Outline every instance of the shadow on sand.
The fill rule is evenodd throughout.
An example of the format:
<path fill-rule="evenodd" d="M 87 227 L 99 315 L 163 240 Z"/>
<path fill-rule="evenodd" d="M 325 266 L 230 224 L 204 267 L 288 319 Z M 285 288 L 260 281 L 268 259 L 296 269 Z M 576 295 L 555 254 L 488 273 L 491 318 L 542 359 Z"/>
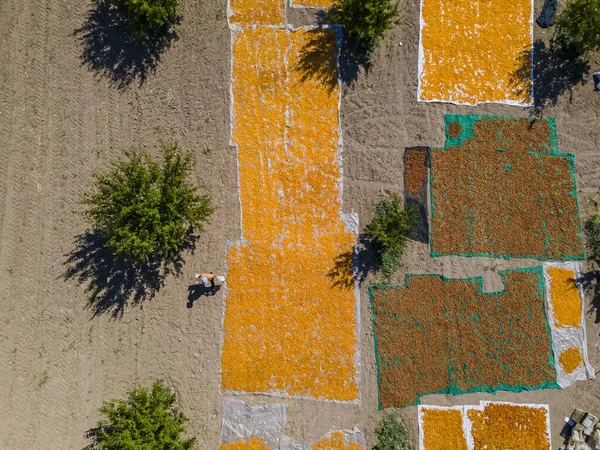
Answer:
<path fill-rule="evenodd" d="M 107 77 L 113 85 L 123 90 L 138 79 L 140 87 L 150 74 L 154 72 L 162 55 L 178 37 L 172 27 L 180 23 L 180 17 L 174 17 L 168 27 L 152 29 L 145 37 L 136 37 L 131 31 L 131 27 L 115 5 L 115 0 L 98 0 L 88 12 L 85 22 L 82 27 L 74 31 L 74 35 L 80 42 L 83 48 L 82 57 L 82 64 L 86 65 L 99 76 Z"/>
<path fill-rule="evenodd" d="M 555 105 L 560 97 L 567 94 L 571 97 L 573 86 L 584 82 L 590 68 L 586 59 L 567 46 L 558 44 L 555 40 L 548 44 L 539 40 L 534 43 L 533 50 L 533 73 L 534 107 L 531 115 L 541 117 L 546 107 Z M 532 66 L 531 60 L 532 52 L 528 49 L 523 51 L 518 60 L 518 66 L 511 76 L 511 84 L 521 95 L 523 86 L 530 86 L 530 81 Z"/>
<path fill-rule="evenodd" d="M 69 255 L 65 263 L 66 269 L 63 276 L 65 280 L 75 279 L 81 284 L 87 284 L 88 306 L 92 311 L 94 317 L 109 312 L 113 318 L 121 318 L 127 305 L 136 305 L 146 300 L 151 300 L 164 284 L 164 280 L 171 274 L 178 276 L 184 263 L 183 257 L 179 256 L 172 260 L 155 259 L 146 263 L 134 263 L 115 257 L 112 252 L 111 248 L 107 247 L 105 238 L 98 231 L 88 231 L 76 238 L 76 247 Z M 193 250 L 197 237 L 191 236 L 185 250 Z"/>

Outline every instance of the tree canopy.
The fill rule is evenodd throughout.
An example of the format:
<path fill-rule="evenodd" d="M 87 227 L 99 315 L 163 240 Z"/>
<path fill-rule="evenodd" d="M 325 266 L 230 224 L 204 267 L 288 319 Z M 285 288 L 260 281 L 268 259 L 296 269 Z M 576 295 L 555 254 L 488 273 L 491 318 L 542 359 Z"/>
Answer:
<path fill-rule="evenodd" d="M 368 53 L 372 52 L 378 45 L 385 32 L 392 28 L 394 22 L 398 15 L 398 4 L 390 0 L 340 0 L 328 11 L 328 20 L 332 23 L 342 25 L 344 30 L 352 40 L 356 42 L 361 49 Z"/>
<path fill-rule="evenodd" d="M 381 268 L 384 280 L 388 280 L 399 265 L 400 259 L 405 249 L 411 232 L 417 220 L 415 207 L 410 207 L 403 209 L 400 199 L 396 197 L 382 200 L 377 206 L 374 217 L 367 228 L 367 234 L 375 246 L 380 260 Z"/>
<path fill-rule="evenodd" d="M 178 4 L 178 0 L 115 0 L 118 8 L 124 15 L 130 24 L 135 35 L 142 37 L 146 36 L 152 29 L 168 28 L 174 20 L 176 16 Z"/>
<path fill-rule="evenodd" d="M 116 256 L 139 262 L 147 262 L 152 259 L 170 260 L 176 257 L 193 239 L 194 234 L 202 231 L 205 224 L 213 212 L 209 195 L 199 195 L 196 188 L 185 182 L 193 167 L 191 154 L 179 151 L 177 144 L 163 143 L 162 148 L 163 158 L 162 165 L 154 161 L 147 153 L 134 149 L 126 151 L 127 160 L 114 163 L 107 172 L 95 174 L 94 192 L 85 196 L 83 202 L 87 208 L 83 213 L 89 220 L 94 228 L 100 231 Z"/>
<path fill-rule="evenodd" d="M 160 381 L 156 381 L 151 388 L 139 387 L 128 393 L 126 399 L 114 400 L 105 402 L 100 411 L 103 418 L 98 422 L 98 426 L 90 433 L 93 440 L 92 449 L 97 450 L 191 450 L 196 448 L 196 439 L 180 437 L 187 432 L 184 425 L 189 419 L 177 408 L 176 395 Z"/>
<path fill-rule="evenodd" d="M 600 50 L 600 0 L 571 0 L 563 11 L 557 16 L 556 25 L 556 36 L 558 43 L 565 47 L 569 48 L 580 55 L 584 55 L 592 51 L 596 51 Z"/>

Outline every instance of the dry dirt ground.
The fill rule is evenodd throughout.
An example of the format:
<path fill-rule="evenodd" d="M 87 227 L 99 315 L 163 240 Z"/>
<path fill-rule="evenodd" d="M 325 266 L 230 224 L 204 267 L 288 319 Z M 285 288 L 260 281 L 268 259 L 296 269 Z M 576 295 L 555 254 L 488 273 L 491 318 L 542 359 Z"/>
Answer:
<path fill-rule="evenodd" d="M 235 152 L 228 146 L 230 33 L 226 21 L 226 0 L 185 0 L 178 35 L 141 87 L 134 67 L 114 51 L 98 51 L 106 36 L 100 27 L 87 29 L 90 47 L 85 50 L 85 30 L 79 31 L 92 7 L 89 0 L 1 0 L 0 7 L 0 446 L 4 449 L 81 449 L 89 443 L 83 434 L 97 422 L 102 401 L 121 396 L 136 385 L 164 378 L 178 391 L 183 409 L 190 418 L 189 432 L 198 438 L 201 449 L 215 449 L 219 439 L 221 399 L 218 382 L 222 295 L 198 299 L 191 308 L 187 308 L 187 288 L 196 270 L 223 271 L 226 241 L 240 238 Z M 196 156 L 195 181 L 211 193 L 218 207 L 194 254 L 187 254 L 181 277 L 170 277 L 152 301 L 124 309 L 122 317 L 114 318 L 110 311 L 94 316 L 86 306 L 87 292 L 77 279 L 65 279 L 65 262 L 75 247 L 75 238 L 87 227 L 76 213 L 79 198 L 91 183 L 91 174 L 119 157 L 121 148 L 136 144 L 156 151 L 155 144 L 160 140 L 175 140 Z M 344 143 L 344 209 L 357 211 L 363 224 L 369 220 L 376 202 L 385 192 L 402 192 L 402 158 L 405 146 L 443 146 L 443 113 L 471 113 L 527 116 L 527 109 L 497 105 L 470 107 L 416 103 L 419 1 L 401 0 L 402 22 L 387 35 L 367 74 L 363 69 L 343 91 L 342 112 Z M 544 115 L 556 117 L 560 150 L 576 154 L 578 193 L 584 219 L 588 217 L 600 188 L 598 145 L 600 141 L 600 97 L 587 82 L 560 96 L 556 105 L 551 104 L 562 87 L 560 74 L 550 72 L 540 86 L 548 103 Z M 367 284 L 376 278 L 369 275 L 361 291 L 361 405 L 353 406 L 249 396 L 247 402 L 288 402 L 287 435 L 299 440 L 315 440 L 332 426 L 361 427 L 371 447 L 379 416 Z M 558 435 L 564 417 L 576 406 L 600 413 L 600 381 L 579 383 L 565 391 L 550 390 L 516 394 L 508 393 L 426 397 L 423 403 L 462 404 L 492 399 L 551 404 L 554 449 L 561 443 Z M 487 286 L 495 287 L 494 270 L 535 264 L 530 261 L 499 261 L 449 257 L 429 259 L 427 245 L 412 242 L 396 280 L 408 272 L 433 272 L 455 277 L 485 274 Z M 588 294 L 586 315 L 591 363 L 600 370 L 600 328 Z M 416 407 L 399 411 L 416 443 Z M 290 15 L 297 24 L 310 23 L 311 14 L 299 11 Z M 114 80 L 102 68 L 111 66 Z M 536 26 L 536 39 L 544 36 Z M 544 71 L 553 68 L 546 59 Z"/>

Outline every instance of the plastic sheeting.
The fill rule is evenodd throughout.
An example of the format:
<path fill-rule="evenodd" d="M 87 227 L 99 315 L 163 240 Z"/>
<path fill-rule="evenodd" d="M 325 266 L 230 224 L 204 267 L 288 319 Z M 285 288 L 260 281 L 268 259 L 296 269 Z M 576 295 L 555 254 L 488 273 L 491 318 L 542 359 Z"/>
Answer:
<path fill-rule="evenodd" d="M 287 405 L 283 404 L 266 404 L 253 407 L 247 406 L 245 402 L 228 398 L 223 398 L 222 415 L 221 443 L 225 444 L 241 440 L 249 439 L 257 437 L 264 441 L 272 449 L 279 449 L 279 443 L 285 427 Z"/>
<path fill-rule="evenodd" d="M 301 443 L 283 434 L 285 429 L 287 405 L 283 404 L 264 404 L 250 407 L 243 401 L 230 398 L 223 398 L 222 415 L 221 444 L 225 444 L 257 438 L 265 442 L 271 450 L 311 450 L 314 445 L 336 433 L 343 433 L 343 443 L 348 446 L 357 444 L 366 449 L 366 442 L 364 436 L 357 427 L 350 431 L 333 427 L 330 432 L 315 443 Z"/>
<path fill-rule="evenodd" d="M 345 445 L 349 447 L 352 444 L 357 444 L 363 448 L 366 448 L 366 442 L 364 437 L 357 427 L 356 427 L 351 431 L 340 429 L 335 427 L 317 442 L 304 444 L 298 442 L 286 436 L 282 436 L 280 450 L 312 450 L 315 444 L 319 444 L 319 442 L 328 438 L 335 433 L 343 433 L 343 441 Z"/>
<path fill-rule="evenodd" d="M 589 362 L 587 350 L 587 342 L 585 325 L 583 288 L 581 282 L 580 262 L 566 262 L 556 263 L 544 263 L 543 268 L 549 324 L 550 324 L 557 376 L 557 382 L 562 388 L 567 387 L 580 380 L 595 379 L 594 369 Z M 557 316 L 557 307 L 554 303 L 560 300 L 552 298 L 553 292 L 561 291 L 560 286 L 554 288 L 552 283 L 560 283 L 558 279 L 554 280 L 549 272 L 553 268 L 566 270 L 572 272 L 572 278 L 568 282 L 576 286 L 577 291 L 576 295 L 579 299 L 579 304 L 571 304 L 570 307 L 578 308 L 579 326 L 563 325 Z M 578 349 L 583 361 L 574 371 L 567 372 L 561 363 L 561 354 L 570 349 Z M 564 302 L 560 308 L 565 308 Z M 563 287 L 562 292 L 567 288 Z M 566 299 L 562 299 L 563 303 Z"/>
<path fill-rule="evenodd" d="M 448 406 L 419 405 L 418 410 L 419 446 L 419 450 L 426 450 L 424 443 L 425 438 L 424 433 L 424 425 L 423 420 L 424 412 L 428 410 L 448 411 L 455 410 L 460 410 L 462 417 L 462 432 L 465 439 L 468 450 L 473 450 L 482 447 L 482 443 L 475 444 L 472 433 L 472 423 L 467 412 L 475 410 L 480 411 L 484 411 L 487 405 L 496 404 L 502 404 L 520 407 L 536 408 L 544 411 L 546 424 L 546 434 L 548 445 L 547 450 L 551 450 L 551 438 L 550 415 L 549 406 L 544 404 L 522 404 L 507 402 L 501 402 L 481 401 L 479 405 L 470 405 Z M 446 436 L 447 439 L 452 440 L 452 436 Z"/>

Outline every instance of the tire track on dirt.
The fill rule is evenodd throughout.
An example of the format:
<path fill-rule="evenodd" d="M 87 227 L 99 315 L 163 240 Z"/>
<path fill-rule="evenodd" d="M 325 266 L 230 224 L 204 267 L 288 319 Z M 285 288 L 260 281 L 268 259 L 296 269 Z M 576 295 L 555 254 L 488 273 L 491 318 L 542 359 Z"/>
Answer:
<path fill-rule="evenodd" d="M 42 177 L 44 154 L 44 137 L 41 132 L 44 121 L 43 101 L 46 90 L 46 57 L 47 3 L 42 0 L 25 2 L 25 10 L 22 18 L 23 28 L 17 27 L 16 39 L 19 43 L 15 57 L 23 62 L 14 66 L 19 72 L 15 78 L 20 81 L 15 88 L 12 137 L 10 146 L 13 174 L 9 179 L 11 194 L 7 197 L 6 212 L 7 226 L 3 225 L 2 236 L 3 251 L 2 258 L 2 272 L 8 269 L 17 282 L 8 286 L 13 319 L 20 319 L 20 333 L 14 337 L 15 356 L 14 365 L 14 383 L 9 394 L 9 403 L 14 423 L 9 432 L 7 441 L 16 448 L 34 448 L 36 440 L 36 423 L 30 419 L 39 409 L 40 401 L 39 388 L 47 382 L 47 371 L 42 360 L 46 345 L 39 343 L 43 336 L 31 331 L 38 328 L 41 315 L 40 304 L 39 282 L 42 272 L 40 253 L 41 243 L 38 237 L 43 211 L 40 207 L 40 181 Z M 33 27 L 35 32 L 27 32 Z"/>

